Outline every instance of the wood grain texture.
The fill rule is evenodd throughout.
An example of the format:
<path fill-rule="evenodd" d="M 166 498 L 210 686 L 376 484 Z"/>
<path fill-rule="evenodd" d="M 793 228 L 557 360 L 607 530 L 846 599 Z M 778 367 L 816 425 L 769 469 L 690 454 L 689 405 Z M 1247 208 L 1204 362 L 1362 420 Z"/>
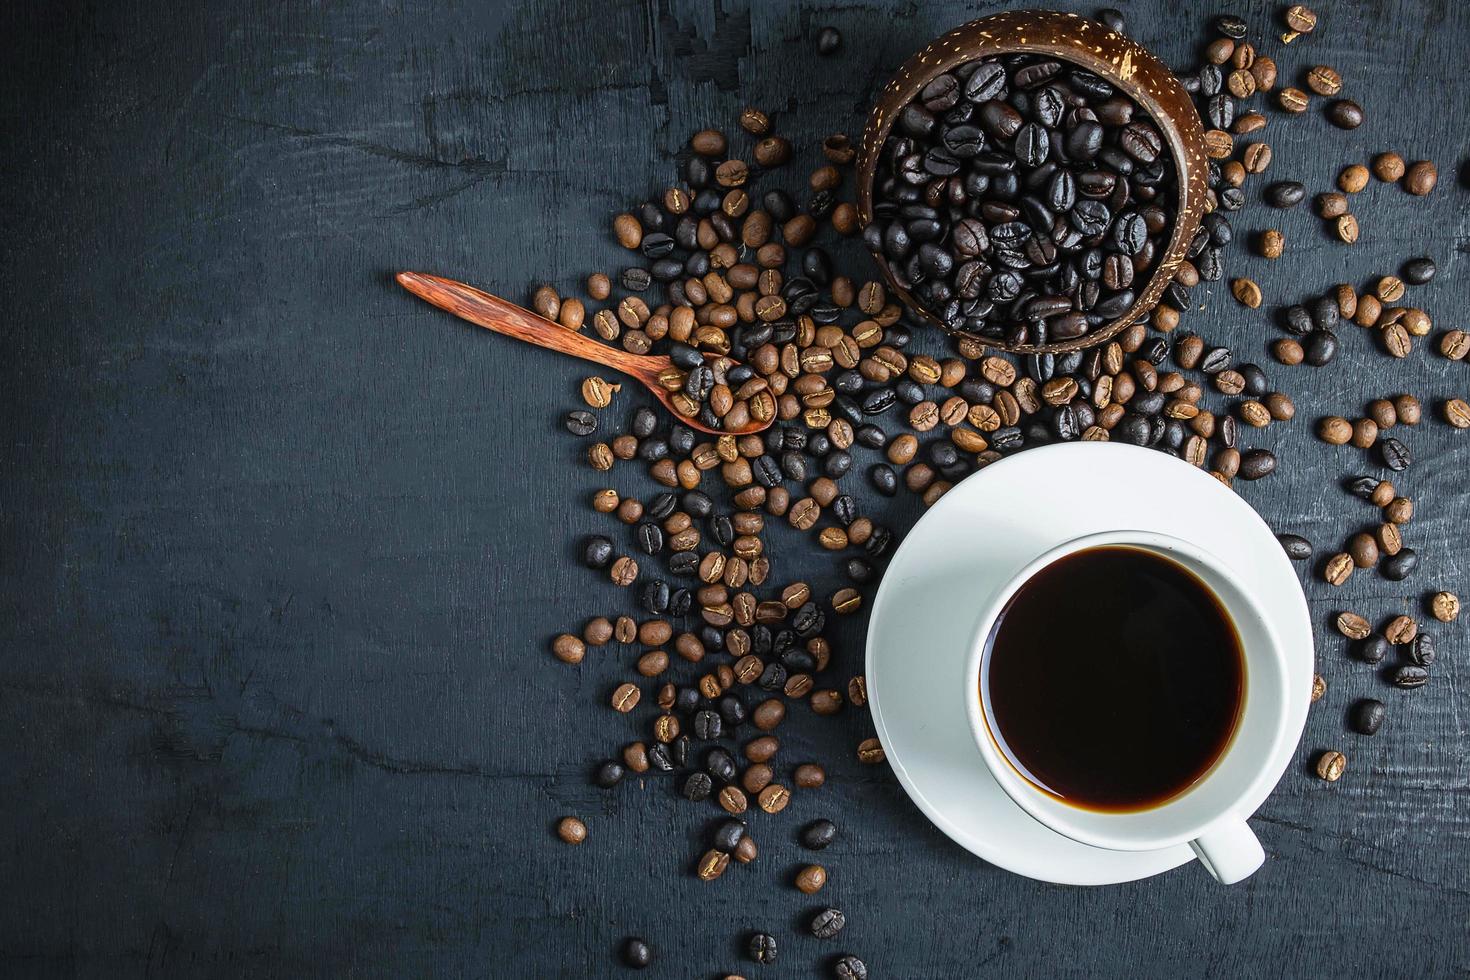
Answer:
<path fill-rule="evenodd" d="M 426 267 L 516 298 L 544 279 L 570 291 L 588 272 L 622 267 L 608 217 L 664 186 L 686 134 L 758 104 L 801 146 L 862 125 L 870 99 L 902 60 L 942 31 L 1001 4 L 880 0 L 787 6 L 748 0 L 579 0 L 550 4 L 425 0 L 336 4 L 23 0 L 0 11 L 4 340 L 0 379 L 0 971 L 9 976 L 602 976 L 624 935 L 647 935 L 662 956 L 648 976 L 820 975 L 838 950 L 861 953 L 877 976 L 1462 976 L 1470 971 L 1470 642 L 1444 627 L 1432 684 L 1415 694 L 1389 690 L 1328 631 L 1340 607 L 1383 618 L 1441 587 L 1469 597 L 1467 435 L 1429 423 L 1404 434 L 1420 462 L 1395 482 L 1421 505 L 1408 534 L 1423 566 L 1404 584 L 1359 573 L 1338 593 L 1309 583 L 1328 695 L 1313 711 L 1296 765 L 1255 820 L 1270 858 L 1249 884 L 1222 890 L 1191 866 L 1140 884 L 1089 890 L 1034 883 L 976 862 L 928 824 L 885 769 L 857 766 L 851 748 L 871 731 L 860 711 L 820 720 L 799 710 L 782 730 L 783 760 L 826 762 L 833 779 L 758 826 L 761 860 L 705 885 L 690 874 L 716 812 L 692 808 L 656 779 L 592 790 L 586 773 L 638 729 L 604 704 L 637 651 L 601 650 L 574 670 L 549 657 L 549 636 L 628 600 L 572 560 L 578 539 L 608 525 L 586 505 L 601 478 L 557 424 L 585 371 L 578 364 L 459 325 L 398 290 L 392 271 Z M 1316 62 L 1338 66 L 1368 119 L 1355 134 L 1271 111 L 1272 177 L 1326 189 L 1341 166 L 1387 148 L 1440 163 L 1441 188 L 1424 200 L 1375 183 L 1354 202 L 1364 236 L 1352 249 L 1331 240 L 1308 212 L 1246 211 L 1239 232 L 1282 227 L 1289 257 L 1273 264 L 1232 251 L 1229 270 L 1258 279 L 1271 304 L 1393 271 L 1406 256 L 1432 254 L 1442 273 L 1414 296 L 1443 326 L 1461 326 L 1470 301 L 1470 216 L 1463 179 L 1470 8 L 1443 0 L 1322 5 L 1319 32 L 1273 53 L 1288 80 Z M 1364 454 L 1315 442 L 1309 421 L 1403 389 L 1432 402 L 1470 391 L 1470 369 L 1423 354 L 1393 363 L 1351 327 L 1327 370 L 1268 368 L 1306 418 L 1252 437 L 1283 456 L 1282 473 L 1241 491 L 1275 526 L 1329 545 L 1374 517 L 1336 485 L 1341 475 L 1375 471 Z M 791 889 L 796 827 L 827 814 L 844 824 L 821 899 L 848 911 L 842 940 L 823 944 L 794 931 L 814 902 Z M 1204 10 L 1153 0 L 1127 5 L 1133 35 L 1178 66 L 1200 41 Z M 1269 318 L 1236 306 L 1217 283 L 1187 325 L 1264 363 Z M 784 571 L 833 584 L 836 564 L 780 527 L 769 544 Z M 1389 723 L 1371 741 L 1343 733 L 1347 706 L 1370 692 L 1389 703 Z M 739 957 L 742 935 L 759 927 L 782 937 L 781 963 L 761 971 Z M 862 498 L 868 513 L 900 530 L 918 517 L 918 501 Z M 1349 773 L 1333 786 L 1306 775 L 1312 757 L 1328 746 L 1347 752 Z M 860 660 L 863 622 L 856 616 L 835 634 L 841 676 Z M 832 23 L 847 37 L 837 58 L 805 61 L 814 28 Z M 552 826 L 568 812 L 584 817 L 592 835 L 579 849 L 557 843 Z M 1225 3 L 1274 35 L 1273 6 Z M 624 467 L 610 485 L 646 494 L 648 481 Z M 610 421 L 638 403 L 625 388 Z"/>

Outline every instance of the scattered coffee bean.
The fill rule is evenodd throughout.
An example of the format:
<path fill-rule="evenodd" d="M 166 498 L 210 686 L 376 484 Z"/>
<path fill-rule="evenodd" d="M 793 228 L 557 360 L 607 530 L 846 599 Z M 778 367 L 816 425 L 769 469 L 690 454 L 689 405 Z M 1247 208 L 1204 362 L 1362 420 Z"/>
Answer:
<path fill-rule="evenodd" d="M 1344 168 L 1339 174 L 1337 182 L 1340 189 L 1346 193 L 1355 194 L 1361 191 L 1366 187 L 1369 180 L 1369 170 L 1361 164 L 1353 164 Z"/>
<path fill-rule="evenodd" d="M 1383 631 L 1385 637 L 1391 644 L 1402 645 L 1411 642 L 1418 633 L 1417 623 L 1409 615 L 1398 615 L 1387 624 Z"/>
<path fill-rule="evenodd" d="M 1334 586 L 1341 586 L 1351 576 L 1354 566 L 1353 558 L 1346 553 L 1338 553 L 1329 558 L 1324 567 L 1323 576 L 1325 581 Z"/>
<path fill-rule="evenodd" d="M 1392 437 L 1387 437 L 1378 443 L 1379 453 L 1385 466 L 1396 472 L 1405 471 L 1412 463 L 1412 456 L 1408 448 L 1399 439 Z"/>
<path fill-rule="evenodd" d="M 1441 591 L 1434 594 L 1430 600 L 1430 609 L 1433 616 L 1438 620 L 1446 623 L 1455 621 L 1458 617 L 1460 610 L 1460 600 L 1455 594 L 1447 591 Z"/>
<path fill-rule="evenodd" d="M 1370 698 L 1364 698 L 1354 703 L 1350 711 L 1350 723 L 1352 730 L 1362 735 L 1371 736 L 1376 734 L 1380 729 L 1386 717 L 1386 708 L 1382 701 Z"/>
<path fill-rule="evenodd" d="M 761 932 L 757 932 L 750 937 L 747 944 L 747 951 L 751 959 L 760 964 L 767 965 L 774 963 L 777 959 L 778 951 L 775 938 L 769 934 Z"/>
<path fill-rule="evenodd" d="M 799 870 L 794 881 L 796 888 L 804 894 L 813 894 L 822 889 L 826 882 L 827 876 L 826 869 L 819 865 L 807 865 Z"/>
<path fill-rule="evenodd" d="M 833 974 L 836 980 L 868 980 L 868 971 L 864 962 L 857 957 L 850 954 L 846 954 L 840 957 L 833 965 Z"/>
<path fill-rule="evenodd" d="M 569 844 L 576 845 L 583 843 L 587 837 L 587 828 L 584 822 L 575 817 L 569 816 L 561 819 L 557 825 L 557 834 L 562 841 Z"/>
<path fill-rule="evenodd" d="M 1313 704 L 1318 701 L 1325 695 L 1327 688 L 1327 684 L 1325 678 L 1320 674 L 1314 674 L 1312 684 L 1310 700 Z"/>
<path fill-rule="evenodd" d="M 1390 183 L 1395 182 L 1402 178 L 1406 169 L 1405 161 L 1399 154 L 1391 151 L 1387 151 L 1374 156 L 1372 163 L 1372 171 L 1379 180 Z"/>
<path fill-rule="evenodd" d="M 1262 295 L 1260 288 L 1254 281 L 1246 278 L 1237 278 L 1231 282 L 1231 293 L 1237 301 L 1248 308 L 1255 309 L 1261 305 Z"/>
<path fill-rule="evenodd" d="M 1366 663 L 1374 665 L 1381 663 L 1386 657 L 1391 648 L 1387 640 L 1381 635 L 1375 633 L 1364 639 L 1359 645 L 1356 652 L 1358 658 Z"/>
<path fill-rule="evenodd" d="M 1432 161 L 1416 161 L 1408 166 L 1403 179 L 1403 186 L 1410 194 L 1421 196 L 1429 194 L 1435 187 L 1437 180 L 1437 169 Z"/>
<path fill-rule="evenodd" d="M 594 783 L 601 788 L 611 788 L 619 783 L 625 774 L 624 766 L 613 760 L 604 760 L 595 771 L 593 779 Z"/>
<path fill-rule="evenodd" d="M 1437 268 L 1433 260 L 1427 257 L 1420 257 L 1407 260 L 1400 271 L 1405 282 L 1416 286 L 1425 285 L 1434 278 Z"/>
<path fill-rule="evenodd" d="M 1359 533 L 1352 536 L 1349 540 L 1347 550 L 1353 561 L 1354 566 L 1358 568 L 1370 568 L 1377 564 L 1379 557 L 1379 548 L 1373 535 L 1365 533 Z"/>
<path fill-rule="evenodd" d="M 1390 676 L 1391 684 L 1401 689 L 1414 689 L 1424 686 L 1430 677 L 1427 669 L 1413 664 L 1405 664 L 1396 668 Z"/>
<path fill-rule="evenodd" d="M 1363 123 L 1364 115 L 1361 105 L 1350 99 L 1338 99 L 1329 103 L 1326 112 L 1327 119 L 1336 127 L 1349 130 L 1358 128 Z"/>
<path fill-rule="evenodd" d="M 816 913 L 810 922 L 809 929 L 813 936 L 820 939 L 828 939 L 833 938 L 842 931 L 846 924 L 845 914 L 840 910 L 833 908 L 825 908 Z"/>
<path fill-rule="evenodd" d="M 1343 635 L 1351 639 L 1358 640 L 1364 639 L 1372 633 L 1371 624 L 1363 617 L 1355 613 L 1345 611 L 1338 614 L 1334 621 L 1337 629 Z"/>
<path fill-rule="evenodd" d="M 1340 751 L 1328 751 L 1320 755 L 1316 764 L 1317 775 L 1322 779 L 1329 782 L 1335 782 L 1342 776 L 1346 766 L 1346 758 Z"/>
<path fill-rule="evenodd" d="M 1424 633 L 1417 633 L 1410 642 L 1405 653 L 1405 658 L 1409 663 L 1420 667 L 1427 668 L 1433 664 L 1436 658 L 1436 648 L 1432 637 Z"/>
<path fill-rule="evenodd" d="M 826 848 L 835 840 L 837 831 L 836 825 L 829 819 L 819 819 L 810 823 L 802 830 L 800 839 L 803 847 L 812 850 L 821 850 Z"/>
<path fill-rule="evenodd" d="M 1289 559 L 1293 561 L 1302 561 L 1311 559 L 1313 555 L 1313 548 L 1310 542 L 1304 537 L 1293 534 L 1278 534 L 1277 537 Z"/>
<path fill-rule="evenodd" d="M 635 969 L 644 969 L 652 963 L 654 956 L 653 949 L 647 941 L 638 937 L 632 937 L 625 940 L 622 950 L 622 958 L 625 965 Z"/>
<path fill-rule="evenodd" d="M 1399 552 L 1383 560 L 1378 569 L 1385 579 L 1392 581 L 1400 581 L 1408 577 L 1417 566 L 1417 556 L 1414 550 L 1409 548 L 1402 548 Z"/>

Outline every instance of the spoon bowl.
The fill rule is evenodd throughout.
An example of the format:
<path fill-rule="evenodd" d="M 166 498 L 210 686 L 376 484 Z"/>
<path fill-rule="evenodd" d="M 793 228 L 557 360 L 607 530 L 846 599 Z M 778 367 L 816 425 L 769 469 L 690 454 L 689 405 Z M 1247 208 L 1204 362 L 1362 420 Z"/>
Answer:
<path fill-rule="evenodd" d="M 581 358 L 613 369 L 643 384 L 684 425 L 707 434 L 737 436 L 762 432 L 774 420 L 754 421 L 738 429 L 716 429 L 678 411 L 663 380 L 671 370 L 682 373 L 668 356 L 634 354 L 608 346 L 498 297 L 457 281 L 425 273 L 406 271 L 396 274 L 396 281 L 410 293 L 469 322 L 503 335 L 551 350 Z M 717 360 L 717 355 L 705 352 L 706 362 Z"/>

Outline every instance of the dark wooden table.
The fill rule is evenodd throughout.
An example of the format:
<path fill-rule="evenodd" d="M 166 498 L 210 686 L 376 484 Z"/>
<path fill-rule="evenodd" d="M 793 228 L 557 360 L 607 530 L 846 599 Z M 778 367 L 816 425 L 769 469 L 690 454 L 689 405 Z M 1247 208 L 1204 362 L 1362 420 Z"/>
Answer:
<path fill-rule="evenodd" d="M 587 771 L 641 726 L 604 706 L 628 659 L 607 652 L 572 670 L 548 656 L 548 637 L 629 600 L 573 560 L 577 540 L 607 524 L 586 505 L 597 479 L 558 424 L 584 369 L 463 327 L 400 294 L 388 276 L 403 266 L 441 271 L 519 298 L 544 279 L 570 290 L 589 271 L 621 267 L 606 219 L 669 181 L 686 134 L 759 104 L 798 142 L 860 127 L 871 92 L 931 35 L 999 4 L 866 2 L 789 7 L 738 0 L 178 4 L 20 0 L 2 12 L 4 357 L 0 357 L 0 971 L 9 976 L 588 976 L 612 973 L 620 938 L 641 933 L 658 947 L 658 977 L 820 974 L 838 949 L 860 953 L 878 976 L 1464 976 L 1470 968 L 1470 775 L 1465 628 L 1435 627 L 1442 653 L 1427 689 L 1400 693 L 1348 657 L 1327 622 L 1343 606 L 1381 619 L 1444 587 L 1467 595 L 1468 436 L 1435 421 L 1405 435 L 1419 461 L 1396 481 L 1420 506 L 1408 533 L 1422 568 L 1400 585 L 1363 573 L 1338 592 L 1309 582 L 1328 694 L 1314 710 L 1296 762 L 1255 821 L 1270 858 L 1249 884 L 1221 889 L 1193 865 L 1135 884 L 1087 890 L 1036 883 L 981 864 L 929 826 L 886 769 L 858 766 L 851 747 L 871 730 L 862 711 L 824 722 L 801 711 L 782 732 L 790 757 L 826 760 L 830 786 L 757 825 L 761 860 L 707 885 L 689 873 L 716 813 L 683 802 L 659 779 L 594 790 Z M 1274 265 L 1232 250 L 1229 271 L 1258 278 L 1271 304 L 1393 271 L 1404 257 L 1431 254 L 1442 272 L 1413 298 L 1443 327 L 1467 325 L 1470 218 L 1463 178 L 1470 9 L 1459 3 L 1324 4 L 1320 32 L 1283 49 L 1272 4 L 1238 4 L 1290 80 L 1314 62 L 1338 66 L 1369 120 L 1355 133 L 1271 111 L 1272 176 L 1328 188 L 1338 168 L 1385 148 L 1439 162 L 1441 187 L 1425 200 L 1376 183 L 1356 202 L 1364 239 L 1354 248 L 1330 241 L 1308 209 L 1272 214 L 1253 195 L 1238 232 L 1280 224 L 1290 253 Z M 1316 442 L 1310 420 L 1404 390 L 1427 401 L 1470 393 L 1470 369 L 1420 350 L 1397 363 L 1354 326 L 1330 369 L 1270 369 L 1304 417 L 1258 437 L 1283 460 L 1278 476 L 1240 490 L 1275 525 L 1331 547 L 1373 516 L 1338 487 L 1343 474 L 1377 471 L 1365 454 Z M 822 944 L 797 929 L 816 902 L 791 888 L 797 826 L 822 814 L 844 825 L 821 899 L 849 911 L 841 940 Z M 1265 363 L 1270 318 L 1234 305 L 1222 284 L 1203 291 L 1187 325 Z M 1133 34 L 1181 66 L 1203 39 L 1205 10 L 1159 0 L 1128 7 Z M 831 587 L 834 563 L 794 537 L 772 537 L 783 570 Z M 1391 719 L 1373 740 L 1345 733 L 1345 709 L 1367 693 L 1388 701 Z M 760 927 L 781 938 L 781 962 L 763 969 L 742 959 L 742 937 Z M 899 530 L 918 517 L 918 501 L 863 495 L 864 507 Z M 1332 786 L 1308 774 L 1312 758 L 1330 746 L 1348 753 L 1348 775 Z M 836 633 L 842 677 L 861 660 L 861 616 Z M 830 22 L 847 37 L 839 57 L 811 59 L 813 30 Z M 582 814 L 593 838 L 579 849 L 555 841 L 555 819 Z M 647 481 L 624 469 L 613 485 L 646 494 Z"/>

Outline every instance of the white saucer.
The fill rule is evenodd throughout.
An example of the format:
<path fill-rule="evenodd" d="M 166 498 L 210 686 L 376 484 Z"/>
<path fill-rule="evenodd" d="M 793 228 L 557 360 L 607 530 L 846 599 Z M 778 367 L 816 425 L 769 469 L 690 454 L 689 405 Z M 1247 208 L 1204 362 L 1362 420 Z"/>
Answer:
<path fill-rule="evenodd" d="M 1065 540 L 1100 531 L 1125 528 L 1168 533 L 1208 549 L 1252 582 L 1288 654 L 1288 738 L 1268 766 L 1272 777 L 1257 799 L 1246 800 L 1251 811 L 1259 807 L 1291 761 L 1309 706 L 1314 650 L 1309 611 L 1296 574 L 1270 529 L 1248 504 L 1203 471 L 1155 450 L 1111 443 L 1068 443 L 1034 449 L 1003 459 L 956 485 L 910 530 L 885 573 L 873 603 L 866 648 L 866 675 L 871 713 L 890 766 L 913 801 L 944 833 L 984 860 L 1021 875 L 1057 883 L 1094 885 L 1131 881 L 1166 871 L 1194 859 L 1188 844 L 1147 852 L 1109 851 L 1073 841 L 1042 826 L 1012 801 L 989 774 L 969 729 L 964 698 L 976 696 L 964 678 L 971 636 L 990 596 L 1030 560 Z"/>

